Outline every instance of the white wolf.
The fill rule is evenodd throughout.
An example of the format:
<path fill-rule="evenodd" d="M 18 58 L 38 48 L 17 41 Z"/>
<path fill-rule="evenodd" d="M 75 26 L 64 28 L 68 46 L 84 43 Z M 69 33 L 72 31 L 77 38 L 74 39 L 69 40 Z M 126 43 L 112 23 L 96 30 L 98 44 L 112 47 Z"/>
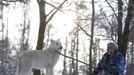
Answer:
<path fill-rule="evenodd" d="M 17 70 L 16 75 L 25 75 L 29 74 L 30 70 L 31 72 L 33 68 L 36 69 L 41 69 L 45 68 L 46 70 L 46 75 L 53 75 L 53 70 L 54 66 L 56 63 L 60 55 L 57 53 L 56 52 L 56 51 L 61 52 L 62 48 L 61 43 L 59 40 L 51 40 L 51 43 L 49 47 L 44 50 L 36 50 L 26 51 L 19 55 Z"/>

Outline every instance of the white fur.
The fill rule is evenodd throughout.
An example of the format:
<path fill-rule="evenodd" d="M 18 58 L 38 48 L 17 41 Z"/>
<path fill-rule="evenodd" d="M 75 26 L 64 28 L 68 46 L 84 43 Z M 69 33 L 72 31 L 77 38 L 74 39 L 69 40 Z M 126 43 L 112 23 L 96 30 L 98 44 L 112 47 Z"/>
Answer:
<path fill-rule="evenodd" d="M 53 70 L 54 66 L 56 63 L 59 57 L 59 55 L 60 54 L 56 53 L 56 51 L 61 52 L 62 47 L 60 42 L 59 40 L 53 41 L 55 40 L 51 40 L 51 44 L 50 45 L 47 49 L 43 50 L 33 50 L 24 52 L 21 54 L 20 55 L 18 61 L 17 72 L 16 72 L 17 74 L 15 75 L 27 75 L 31 70 L 32 72 L 33 67 L 35 69 L 41 69 L 45 68 L 46 70 L 46 75 L 53 75 Z"/>

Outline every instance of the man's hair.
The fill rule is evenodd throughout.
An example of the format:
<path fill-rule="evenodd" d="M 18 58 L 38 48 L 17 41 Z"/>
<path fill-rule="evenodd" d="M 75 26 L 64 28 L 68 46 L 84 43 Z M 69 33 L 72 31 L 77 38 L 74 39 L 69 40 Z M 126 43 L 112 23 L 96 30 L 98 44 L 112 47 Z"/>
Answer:
<path fill-rule="evenodd" d="M 112 42 L 111 42 L 107 44 L 107 48 L 111 48 L 118 49 L 118 45 L 116 43 Z"/>

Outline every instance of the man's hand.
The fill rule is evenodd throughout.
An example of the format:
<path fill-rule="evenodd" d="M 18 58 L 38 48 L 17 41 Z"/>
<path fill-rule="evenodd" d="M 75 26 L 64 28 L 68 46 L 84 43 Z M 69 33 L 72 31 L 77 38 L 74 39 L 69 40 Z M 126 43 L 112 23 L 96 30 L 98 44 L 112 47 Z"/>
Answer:
<path fill-rule="evenodd" d="M 97 68 L 94 68 L 93 75 L 97 75 L 99 71 L 98 70 Z"/>

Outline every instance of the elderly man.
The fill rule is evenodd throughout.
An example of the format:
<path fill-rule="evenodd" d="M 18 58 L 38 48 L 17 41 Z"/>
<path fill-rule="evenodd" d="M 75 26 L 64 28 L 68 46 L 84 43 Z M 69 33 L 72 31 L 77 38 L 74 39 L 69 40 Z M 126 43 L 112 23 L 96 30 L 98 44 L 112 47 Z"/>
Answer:
<path fill-rule="evenodd" d="M 107 51 L 103 56 L 101 60 L 99 62 L 97 67 L 94 71 L 95 74 L 98 75 L 125 75 L 123 74 L 125 65 L 125 60 L 121 53 L 120 53 L 118 49 L 118 45 L 112 42 L 111 42 L 107 44 Z"/>

